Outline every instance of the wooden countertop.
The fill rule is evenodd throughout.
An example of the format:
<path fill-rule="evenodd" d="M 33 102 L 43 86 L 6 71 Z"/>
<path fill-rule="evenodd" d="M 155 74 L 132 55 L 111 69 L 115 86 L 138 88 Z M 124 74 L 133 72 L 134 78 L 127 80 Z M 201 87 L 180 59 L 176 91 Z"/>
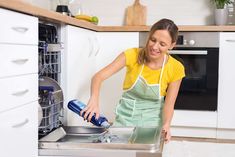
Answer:
<path fill-rule="evenodd" d="M 52 11 L 46 10 L 21 1 L 19 0 L 1 0 L 0 3 L 0 7 L 12 10 L 31 15 L 35 16 L 42 20 L 55 23 L 61 23 L 68 24 L 100 32 L 144 32 L 149 31 L 150 27 L 151 26 L 98 26 L 88 22 L 80 20 Z M 181 25 L 177 27 L 179 27 L 179 31 L 221 31 L 235 31 L 235 25 L 217 26 L 213 25 L 215 26 L 191 25 Z"/>

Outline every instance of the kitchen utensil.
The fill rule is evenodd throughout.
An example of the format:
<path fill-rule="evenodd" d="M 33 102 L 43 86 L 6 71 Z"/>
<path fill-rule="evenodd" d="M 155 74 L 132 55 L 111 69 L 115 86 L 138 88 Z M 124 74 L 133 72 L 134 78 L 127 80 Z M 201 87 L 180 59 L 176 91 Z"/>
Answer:
<path fill-rule="evenodd" d="M 126 25 L 137 26 L 147 25 L 146 24 L 147 9 L 146 6 L 140 4 L 140 0 L 135 0 L 134 4 L 133 5 L 128 7 L 126 10 Z"/>
<path fill-rule="evenodd" d="M 74 135 L 85 136 L 100 135 L 108 131 L 106 128 L 91 126 L 63 126 L 64 129 L 67 135 Z"/>
<path fill-rule="evenodd" d="M 56 10 L 56 12 L 63 13 L 61 14 L 65 15 L 71 16 L 71 14 L 67 5 L 57 5 Z"/>
<path fill-rule="evenodd" d="M 46 87 L 50 88 L 48 87 L 53 87 L 53 89 L 54 91 L 59 93 L 60 91 L 60 94 L 55 95 L 57 96 L 57 100 L 59 101 L 63 101 L 64 100 L 62 90 L 58 83 L 53 79 L 49 77 L 45 76 L 41 76 L 39 79 L 39 88 L 40 86 L 42 87 Z"/>
<path fill-rule="evenodd" d="M 57 4 L 56 8 L 56 12 L 62 13 L 62 14 L 66 15 L 71 16 L 71 15 L 70 11 L 68 7 L 69 3 L 69 0 L 53 0 L 51 1 L 55 4 L 53 5 Z"/>

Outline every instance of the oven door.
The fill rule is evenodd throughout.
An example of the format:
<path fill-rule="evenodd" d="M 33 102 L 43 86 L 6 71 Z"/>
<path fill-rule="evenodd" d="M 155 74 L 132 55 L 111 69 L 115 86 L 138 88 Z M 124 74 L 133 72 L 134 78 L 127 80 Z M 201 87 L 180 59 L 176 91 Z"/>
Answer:
<path fill-rule="evenodd" d="M 185 48 L 181 48 L 177 48 L 171 51 L 170 52 L 171 56 L 178 60 L 184 65 L 185 69 L 186 77 L 182 81 L 182 82 L 176 102 L 175 109 L 188 110 L 217 111 L 217 100 L 218 78 L 218 66 L 219 48 L 191 48 L 189 47 Z"/>

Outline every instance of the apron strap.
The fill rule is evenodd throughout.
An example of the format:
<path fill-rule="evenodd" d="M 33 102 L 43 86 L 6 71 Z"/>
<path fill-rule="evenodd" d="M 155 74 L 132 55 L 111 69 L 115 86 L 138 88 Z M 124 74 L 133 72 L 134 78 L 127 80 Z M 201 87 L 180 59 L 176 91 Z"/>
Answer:
<path fill-rule="evenodd" d="M 161 85 L 162 77 L 165 65 L 166 59 L 166 55 L 164 55 L 164 60 L 162 66 L 161 73 L 160 71 L 159 85 L 159 98 L 161 98 Z"/>
<path fill-rule="evenodd" d="M 166 55 L 164 55 L 164 60 L 162 66 L 161 72 L 160 75 L 159 83 L 161 86 L 162 77 L 165 65 L 166 59 Z"/>
<path fill-rule="evenodd" d="M 143 70 L 144 68 L 144 64 L 142 64 L 141 70 L 137 78 L 142 75 Z"/>

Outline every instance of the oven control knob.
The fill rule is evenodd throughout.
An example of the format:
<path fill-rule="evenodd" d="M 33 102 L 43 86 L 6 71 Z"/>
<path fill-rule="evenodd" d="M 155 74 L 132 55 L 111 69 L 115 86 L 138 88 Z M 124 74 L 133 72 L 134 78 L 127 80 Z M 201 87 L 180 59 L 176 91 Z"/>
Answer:
<path fill-rule="evenodd" d="M 193 46 L 195 44 L 195 40 L 189 40 L 189 45 Z"/>

